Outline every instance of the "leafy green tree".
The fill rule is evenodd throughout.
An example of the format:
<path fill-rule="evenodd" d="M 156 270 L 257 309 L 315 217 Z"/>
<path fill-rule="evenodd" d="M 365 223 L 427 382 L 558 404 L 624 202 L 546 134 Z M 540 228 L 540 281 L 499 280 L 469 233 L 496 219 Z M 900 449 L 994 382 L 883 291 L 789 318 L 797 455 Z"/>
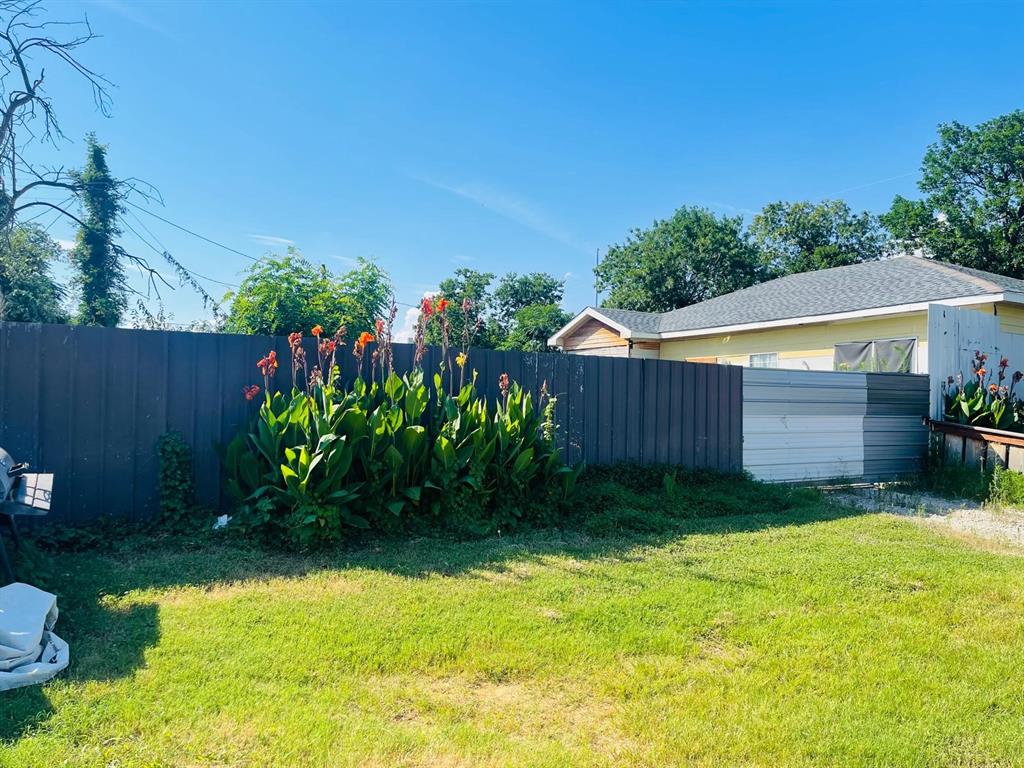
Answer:
<path fill-rule="evenodd" d="M 77 271 L 75 282 L 81 295 L 76 321 L 87 325 L 116 326 L 127 306 L 127 286 L 122 259 L 126 254 L 115 242 L 121 233 L 118 220 L 123 211 L 119 184 L 110 173 L 106 157 L 107 146 L 98 143 L 95 136 L 91 133 L 87 138 L 87 162 L 84 170 L 75 175 L 82 190 L 81 196 L 84 213 L 71 259 Z"/>
<path fill-rule="evenodd" d="M 519 311 L 528 306 L 557 305 L 561 302 L 564 292 L 564 281 L 547 273 L 537 272 L 519 275 L 513 272 L 503 275 L 493 293 L 493 308 L 497 319 L 507 329 L 511 328 Z"/>
<path fill-rule="evenodd" d="M 441 281 L 435 300 L 443 297 L 449 302 L 448 317 L 450 341 L 455 346 L 460 346 L 466 333 L 472 346 L 495 349 L 503 337 L 502 328 L 495 322 L 491 313 L 493 301 L 489 288 L 495 277 L 493 273 L 479 271 L 467 268 L 458 268 L 454 275 Z M 441 331 L 439 323 L 431 322 L 426 331 L 426 343 L 433 345 L 441 345 Z M 468 300 L 467 310 L 464 317 L 462 306 Z"/>
<path fill-rule="evenodd" d="M 742 217 L 718 217 L 704 208 L 683 206 L 668 219 L 655 221 L 647 230 L 634 229 L 623 243 L 610 246 L 605 257 L 595 269 L 598 290 L 609 292 L 604 306 L 651 312 L 662 312 L 689 305 L 751 285 L 759 280 L 763 273 L 756 249 L 744 231 Z"/>
<path fill-rule="evenodd" d="M 510 331 L 500 344 L 499 349 L 518 350 L 533 352 L 545 351 L 548 347 L 547 340 L 571 319 L 572 315 L 553 303 L 531 304 L 521 308 L 516 312 Z"/>
<path fill-rule="evenodd" d="M 1018 110 L 971 127 L 955 122 L 939 125 L 937 142 L 929 146 L 922 161 L 922 178 L 917 184 L 925 198 L 916 201 L 897 196 L 890 211 L 880 218 L 899 247 L 905 250 L 921 249 L 929 255 L 947 261 L 1016 277 L 1024 277 L 1024 111 Z"/>
<path fill-rule="evenodd" d="M 61 259 L 63 254 L 59 245 L 39 226 L 32 224 L 16 225 L 8 237 L 0 237 L 0 320 L 48 323 L 64 323 L 69 319 L 61 303 L 65 297 L 64 290 L 54 280 L 50 271 L 51 265 Z"/>
<path fill-rule="evenodd" d="M 334 276 L 324 265 L 314 266 L 295 247 L 290 247 L 284 257 L 265 256 L 249 268 L 237 291 L 226 295 L 224 301 L 230 308 L 224 331 L 231 333 L 285 335 L 294 331 L 306 333 L 317 324 L 332 332 L 341 325 L 347 325 L 350 339 L 364 331 L 373 331 L 375 318 L 384 316 L 392 291 L 387 274 L 372 261 L 360 259 L 357 267 L 346 275 Z"/>
<path fill-rule="evenodd" d="M 766 266 L 772 274 L 782 275 L 854 264 L 879 258 L 883 255 L 886 243 L 885 234 L 877 218 L 868 212 L 854 213 L 843 200 L 826 200 L 816 204 L 806 201 L 792 203 L 778 202 L 771 203 L 752 219 L 750 232 L 761 253 Z"/>

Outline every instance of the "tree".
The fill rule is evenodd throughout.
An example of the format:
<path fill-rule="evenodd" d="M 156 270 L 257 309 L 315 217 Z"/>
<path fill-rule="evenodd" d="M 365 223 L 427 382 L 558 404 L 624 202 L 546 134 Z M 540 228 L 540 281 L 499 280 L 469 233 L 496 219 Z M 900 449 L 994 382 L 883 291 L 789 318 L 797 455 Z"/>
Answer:
<path fill-rule="evenodd" d="M 536 305 L 557 305 L 561 302 L 564 292 L 564 281 L 546 273 L 536 272 L 520 275 L 514 272 L 503 275 L 493 293 L 493 307 L 497 320 L 508 330 L 513 324 L 517 313 L 525 307 Z"/>
<path fill-rule="evenodd" d="M 771 274 L 782 275 L 848 265 L 880 258 L 883 254 L 886 242 L 885 235 L 876 217 L 866 211 L 856 214 L 842 200 L 826 200 L 816 204 L 806 201 L 792 203 L 772 202 L 753 218 L 749 231 L 761 251 L 762 258 Z"/>
<path fill-rule="evenodd" d="M 492 316 L 492 297 L 488 289 L 496 276 L 492 273 L 479 271 L 467 268 L 458 268 L 454 275 L 441 281 L 436 298 L 445 298 L 450 304 L 447 316 L 451 343 L 457 346 L 462 344 L 464 338 L 468 338 L 473 347 L 496 348 L 503 336 L 503 332 Z M 441 330 L 437 322 L 428 324 L 425 343 L 432 345 L 441 345 Z M 465 317 L 461 307 L 468 301 Z"/>
<path fill-rule="evenodd" d="M 384 315 L 391 295 L 391 286 L 387 274 L 371 261 L 360 259 L 357 267 L 346 275 L 336 276 L 330 273 L 324 265 L 314 266 L 295 247 L 290 247 L 285 257 L 265 256 L 249 268 L 238 290 L 225 296 L 224 301 L 231 304 L 224 331 L 235 333 L 274 335 L 285 335 L 294 331 L 306 333 L 317 324 L 332 332 L 343 324 L 347 327 L 350 339 L 365 331 L 374 332 L 374 319 Z"/>
<path fill-rule="evenodd" d="M 41 227 L 31 224 L 17 225 L 8 238 L 0 238 L 0 320 L 47 323 L 62 323 L 67 321 L 67 314 L 62 306 L 64 291 L 54 280 L 50 271 L 51 265 L 62 257 L 63 253 L 60 247 Z"/>
<path fill-rule="evenodd" d="M 926 197 L 915 201 L 897 195 L 890 210 L 880 218 L 899 247 L 905 250 L 921 249 L 931 256 L 947 261 L 1016 277 L 1024 277 L 1024 111 L 1018 110 L 972 127 L 956 122 L 939 125 L 938 141 L 929 146 L 922 161 L 922 177 L 917 186 Z"/>
<path fill-rule="evenodd" d="M 598 290 L 609 292 L 604 306 L 651 312 L 662 312 L 689 305 L 751 285 L 759 280 L 763 272 L 756 250 L 743 230 L 743 217 L 717 217 L 707 209 L 683 206 L 668 219 L 657 221 L 647 230 L 633 229 L 623 244 L 610 246 L 606 256 L 595 269 Z"/>
<path fill-rule="evenodd" d="M 500 345 L 500 349 L 540 352 L 548 348 L 547 340 L 559 329 L 569 322 L 572 316 L 553 303 L 531 304 L 521 308 L 516 313 L 509 332 Z"/>
<path fill-rule="evenodd" d="M 75 281 L 80 292 L 80 302 L 77 315 L 78 322 L 87 325 L 116 326 L 127 306 L 128 289 L 122 259 L 126 254 L 115 240 L 122 233 L 117 222 L 124 209 L 117 182 L 110 174 L 106 158 L 106 147 L 98 143 L 91 133 L 87 138 L 87 162 L 84 170 L 76 175 L 82 186 L 83 217 L 71 258 L 77 270 Z"/>
<path fill-rule="evenodd" d="M 39 2 L 26 0 L 0 0 L 0 169 L 0 231 L 9 231 L 19 213 L 36 208 L 52 209 L 81 224 L 68 204 L 83 191 L 82 181 L 69 171 L 36 163 L 31 160 L 33 143 L 47 143 L 57 147 L 64 138 L 53 104 L 44 87 L 46 62 L 65 67 L 85 80 L 91 89 L 96 106 L 105 115 L 109 116 L 108 80 L 79 61 L 76 54 L 78 49 L 96 37 L 86 20 L 79 22 L 41 20 L 42 6 Z M 51 198 L 54 190 L 67 194 L 64 201 L 56 202 Z M 63 37 L 50 36 L 50 29 L 58 30 Z"/>

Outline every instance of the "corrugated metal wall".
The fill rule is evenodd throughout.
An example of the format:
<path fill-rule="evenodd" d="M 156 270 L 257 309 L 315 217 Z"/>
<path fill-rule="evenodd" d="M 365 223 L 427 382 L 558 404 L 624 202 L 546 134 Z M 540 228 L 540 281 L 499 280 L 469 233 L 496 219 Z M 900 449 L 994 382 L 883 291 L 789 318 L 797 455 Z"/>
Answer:
<path fill-rule="evenodd" d="M 242 386 L 262 382 L 254 363 L 272 347 L 282 361 L 278 385 L 290 385 L 288 342 L 283 338 L 0 323 L 0 444 L 18 459 L 56 475 L 52 521 L 77 523 L 106 514 L 139 519 L 150 516 L 156 507 L 157 439 L 168 430 L 179 430 L 193 447 L 198 500 L 210 506 L 219 506 L 221 488 L 217 446 L 226 443 L 246 422 L 257 406 L 242 399 Z M 495 398 L 498 376 L 504 372 L 536 393 L 544 380 L 559 398 L 556 410 L 560 441 L 570 461 L 670 463 L 738 472 L 742 459 L 742 369 L 735 367 L 664 361 L 472 350 L 468 367 L 478 370 L 480 390 Z M 412 366 L 412 345 L 395 345 L 395 366 L 400 372 Z M 344 377 L 352 379 L 356 363 L 348 352 L 340 357 Z M 440 351 L 432 349 L 423 363 L 426 370 L 435 370 Z"/>
<path fill-rule="evenodd" d="M 927 452 L 927 431 L 921 420 L 928 412 L 928 376 L 907 374 L 883 374 L 747 369 L 744 374 L 744 468 L 760 479 L 772 481 L 808 481 L 850 478 L 875 480 L 908 474 L 920 468 Z"/>

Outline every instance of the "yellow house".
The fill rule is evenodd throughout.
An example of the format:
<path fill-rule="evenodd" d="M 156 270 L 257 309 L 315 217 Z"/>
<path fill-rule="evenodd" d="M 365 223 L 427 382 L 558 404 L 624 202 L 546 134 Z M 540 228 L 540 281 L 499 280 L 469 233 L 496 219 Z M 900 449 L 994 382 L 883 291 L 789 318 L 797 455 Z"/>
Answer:
<path fill-rule="evenodd" d="M 927 372 L 927 306 L 931 303 L 967 307 L 999 316 L 1002 330 L 1024 334 L 1024 281 L 917 256 L 900 256 L 861 264 L 786 276 L 663 314 L 587 307 L 548 340 L 568 353 L 720 363 L 756 367 L 816 370 L 851 370 Z"/>

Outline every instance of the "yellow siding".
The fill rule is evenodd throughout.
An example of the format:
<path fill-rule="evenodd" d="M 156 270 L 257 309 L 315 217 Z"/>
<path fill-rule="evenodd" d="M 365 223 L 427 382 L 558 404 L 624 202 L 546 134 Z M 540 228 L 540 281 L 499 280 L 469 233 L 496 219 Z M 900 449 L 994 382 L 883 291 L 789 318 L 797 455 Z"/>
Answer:
<path fill-rule="evenodd" d="M 927 312 L 918 312 L 905 315 L 799 326 L 676 340 L 664 340 L 661 345 L 661 359 L 683 360 L 699 357 L 717 356 L 721 362 L 745 365 L 750 354 L 778 352 L 781 367 L 787 367 L 784 361 L 802 360 L 806 358 L 832 358 L 834 343 L 916 337 L 921 343 L 927 339 Z"/>
<path fill-rule="evenodd" d="M 1004 303 L 999 303 L 997 312 L 1000 322 L 1000 329 L 1005 332 L 1019 334 L 1024 334 L 1024 306 Z"/>

